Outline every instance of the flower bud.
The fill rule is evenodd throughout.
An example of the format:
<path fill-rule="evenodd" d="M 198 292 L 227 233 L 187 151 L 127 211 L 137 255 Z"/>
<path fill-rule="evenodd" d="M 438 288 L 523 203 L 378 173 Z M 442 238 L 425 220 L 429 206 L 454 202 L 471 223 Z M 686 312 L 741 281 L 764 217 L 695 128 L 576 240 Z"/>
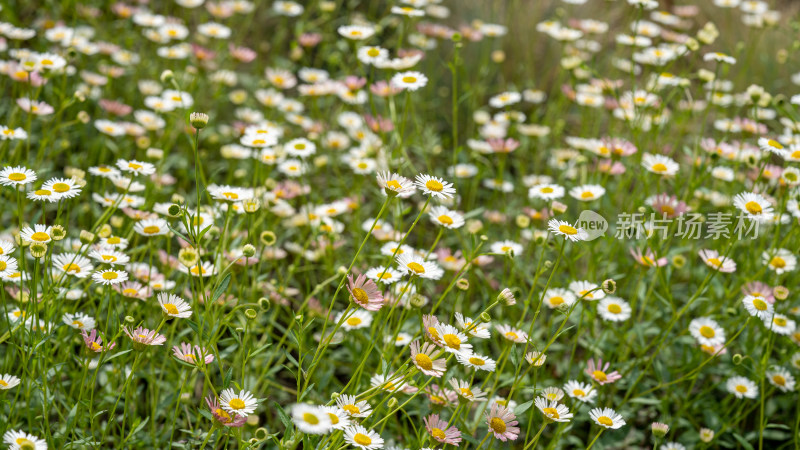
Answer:
<path fill-rule="evenodd" d="M 497 300 L 502 303 L 506 306 L 512 306 L 516 304 L 516 300 L 512 291 L 508 288 L 504 288 L 498 296 Z"/>
<path fill-rule="evenodd" d="M 60 225 L 54 225 L 51 229 L 51 233 L 50 233 L 52 240 L 56 241 L 60 241 L 66 237 L 66 232 L 62 226 Z"/>
<path fill-rule="evenodd" d="M 84 244 L 90 244 L 94 241 L 96 237 L 94 234 L 87 230 L 81 230 L 79 237 L 81 242 Z"/>
<path fill-rule="evenodd" d="M 651 423 L 651 430 L 654 436 L 660 438 L 664 437 L 669 431 L 669 427 L 667 424 L 656 422 Z"/>
<path fill-rule="evenodd" d="M 276 242 L 276 236 L 274 232 L 270 231 L 265 231 L 260 234 L 260 240 L 263 244 L 267 246 L 271 246 L 275 244 Z"/>
<path fill-rule="evenodd" d="M 120 228 L 124 225 L 125 221 L 126 220 L 122 217 L 118 216 L 114 216 L 110 218 L 110 223 L 112 227 L 116 228 Z"/>
<path fill-rule="evenodd" d="M 516 225 L 520 228 L 526 228 L 531 225 L 530 224 L 530 217 L 521 214 L 516 216 L 515 221 Z"/>
<path fill-rule="evenodd" d="M 163 159 L 164 153 L 165 152 L 161 149 L 153 148 L 151 147 L 146 150 L 146 157 L 150 159 L 159 160 Z"/>
<path fill-rule="evenodd" d="M 461 290 L 465 291 L 469 289 L 470 285 L 469 281 L 465 278 L 459 278 L 456 283 L 456 287 Z"/>
<path fill-rule="evenodd" d="M 705 443 L 707 443 L 714 439 L 715 432 L 713 430 L 706 428 L 701 428 L 699 431 L 700 440 Z"/>
<path fill-rule="evenodd" d="M 169 84 L 173 81 L 175 77 L 173 71 L 169 70 L 165 70 L 161 73 L 160 78 L 161 82 L 165 84 Z"/>
<path fill-rule="evenodd" d="M 45 243 L 35 242 L 30 245 L 29 249 L 31 256 L 37 259 L 43 258 L 47 252 L 47 244 Z"/>
<path fill-rule="evenodd" d="M 135 323 L 135 318 L 134 318 L 131 316 L 126 316 L 124 319 L 125 322 L 131 324 Z"/>
<path fill-rule="evenodd" d="M 261 427 L 257 429 L 256 430 L 254 434 L 255 438 L 260 441 L 266 439 L 268 435 L 268 430 L 267 432 L 266 428 Z"/>
<path fill-rule="evenodd" d="M 562 203 L 557 201 L 553 201 L 551 204 L 551 208 L 554 214 L 562 214 L 566 212 L 568 208 L 568 206 Z"/>
<path fill-rule="evenodd" d="M 602 284 L 601 286 L 603 291 L 607 294 L 613 294 L 616 290 L 617 286 L 615 280 L 611 279 L 606 279 Z"/>
<path fill-rule="evenodd" d="M 177 204 L 171 204 L 168 208 L 167 213 L 168 211 L 169 216 L 173 217 L 174 218 L 180 217 L 182 213 L 182 208 Z"/>
<path fill-rule="evenodd" d="M 257 311 L 251 308 L 247 308 L 245 311 L 245 315 L 248 319 L 252 320 L 256 318 L 257 316 Z"/>
<path fill-rule="evenodd" d="M 491 321 L 491 317 L 489 313 L 487 312 L 482 312 L 479 316 L 480 320 L 485 323 L 489 323 Z"/>
<path fill-rule="evenodd" d="M 337 273 L 340 275 L 344 275 L 347 274 L 348 269 L 347 268 L 343 266 L 339 266 L 337 269 Z"/>
<path fill-rule="evenodd" d="M 242 253 L 245 257 L 250 258 L 254 256 L 256 252 L 256 250 L 254 246 L 250 244 L 246 244 L 242 249 Z"/>
<path fill-rule="evenodd" d="M 110 225 L 106 224 L 104 224 L 99 231 L 98 234 L 101 238 L 106 238 L 112 235 L 112 229 Z"/>
<path fill-rule="evenodd" d="M 686 262 L 686 258 L 682 255 L 674 255 L 672 259 L 672 264 L 674 267 L 679 269 L 685 266 Z"/>
<path fill-rule="evenodd" d="M 199 252 L 195 248 L 191 247 L 185 247 L 180 250 L 178 255 L 178 259 L 181 264 L 188 268 L 190 268 L 198 264 L 200 257 Z"/>
<path fill-rule="evenodd" d="M 243 208 L 246 213 L 251 214 L 255 213 L 260 207 L 260 203 L 258 199 L 249 199 L 243 202 Z"/>
<path fill-rule="evenodd" d="M 192 112 L 190 115 L 190 124 L 196 129 L 201 129 L 206 127 L 210 118 L 206 113 Z"/>
<path fill-rule="evenodd" d="M 789 294 L 789 289 L 783 286 L 776 286 L 773 290 L 773 294 L 776 299 L 782 301 L 787 299 Z"/>
<path fill-rule="evenodd" d="M 393 397 L 391 397 L 387 403 L 387 407 L 390 409 L 391 409 L 395 408 L 398 404 L 398 402 L 397 398 Z"/>
<path fill-rule="evenodd" d="M 732 360 L 732 361 L 734 365 L 738 365 L 742 363 L 744 359 L 744 357 L 740 354 L 736 353 L 738 354 L 733 355 Z"/>
<path fill-rule="evenodd" d="M 261 297 L 260 299 L 259 297 L 258 304 L 259 308 L 263 311 L 268 311 L 270 307 L 270 303 L 269 299 L 265 297 Z"/>

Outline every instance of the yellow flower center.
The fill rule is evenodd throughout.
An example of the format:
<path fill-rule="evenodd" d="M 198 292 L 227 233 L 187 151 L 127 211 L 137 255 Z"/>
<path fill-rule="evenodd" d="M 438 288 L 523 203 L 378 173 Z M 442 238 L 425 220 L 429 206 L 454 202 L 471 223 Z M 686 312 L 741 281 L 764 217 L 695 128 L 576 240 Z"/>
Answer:
<path fill-rule="evenodd" d="M 0 386 L 8 387 L 8 383 L 1 379 L 0 380 Z"/>
<path fill-rule="evenodd" d="M 755 308 L 760 311 L 764 311 L 767 310 L 768 306 L 766 302 L 760 299 L 756 298 L 757 299 L 754 299 L 752 303 Z"/>
<path fill-rule="evenodd" d="M 34 194 L 38 196 L 49 196 L 53 193 L 52 192 L 48 190 L 41 189 L 35 191 Z"/>
<path fill-rule="evenodd" d="M 361 324 L 362 323 L 362 319 L 358 317 L 351 317 L 346 320 L 346 323 L 351 326 L 357 326 Z"/>
<path fill-rule="evenodd" d="M 171 303 L 166 303 L 162 305 L 165 310 L 166 310 L 168 314 L 173 315 L 178 314 L 179 311 L 175 305 Z"/>
<path fill-rule="evenodd" d="M 506 423 L 502 419 L 498 417 L 494 417 L 489 421 L 489 425 L 492 430 L 497 433 L 500 434 L 504 434 L 507 428 Z"/>
<path fill-rule="evenodd" d="M 745 204 L 745 208 L 750 214 L 757 215 L 762 213 L 762 208 L 760 204 L 754 201 L 750 201 Z"/>
<path fill-rule="evenodd" d="M 771 259 L 770 264 L 772 266 L 776 268 L 782 268 L 786 267 L 786 263 L 784 259 L 778 256 L 776 256 Z"/>
<path fill-rule="evenodd" d="M 607 381 L 607 377 L 606 373 L 600 370 L 596 370 L 592 372 L 592 377 L 599 381 Z"/>
<path fill-rule="evenodd" d="M 416 364 L 420 367 L 425 370 L 431 370 L 433 367 L 433 363 L 430 357 L 422 353 L 418 353 L 415 357 Z"/>
<path fill-rule="evenodd" d="M 768 145 L 772 147 L 780 150 L 784 149 L 784 146 L 778 142 L 774 140 L 769 140 L 767 143 Z"/>
<path fill-rule="evenodd" d="M 159 232 L 160 230 L 159 226 L 151 225 L 143 228 L 143 232 L 146 234 L 154 234 Z"/>
<path fill-rule="evenodd" d="M 128 163 L 128 167 L 133 170 L 139 170 L 143 168 L 143 166 L 139 164 L 130 162 L 132 163 Z"/>
<path fill-rule="evenodd" d="M 540 189 L 540 192 L 546 194 L 553 193 L 554 191 L 555 190 L 551 187 L 545 187 Z"/>
<path fill-rule="evenodd" d="M 62 267 L 65 272 L 69 272 L 80 273 L 82 268 L 78 265 L 74 263 L 69 263 L 67 264 L 66 264 Z"/>
<path fill-rule="evenodd" d="M 552 418 L 558 419 L 560 416 L 556 408 L 547 407 L 542 410 L 546 415 Z"/>
<path fill-rule="evenodd" d="M 446 345 L 451 348 L 458 350 L 460 349 L 461 343 L 460 339 L 456 335 L 452 334 L 444 334 L 443 339 Z"/>
<path fill-rule="evenodd" d="M 442 440 L 446 438 L 446 435 L 444 431 L 439 428 L 432 428 L 430 432 L 431 436 L 432 436 L 438 440 Z"/>
<path fill-rule="evenodd" d="M 586 393 L 581 389 L 574 389 L 573 391 L 573 395 L 575 395 L 577 397 L 582 397 L 586 395 Z"/>
<path fill-rule="evenodd" d="M 340 421 L 338 416 L 337 415 L 332 413 L 328 413 L 329 416 L 332 424 L 336 426 L 339 422 Z"/>
<path fill-rule="evenodd" d="M 427 181 L 425 185 L 427 189 L 432 190 L 430 191 L 441 192 L 444 188 L 444 186 L 439 181 L 435 180 L 431 180 Z"/>
<path fill-rule="evenodd" d="M 665 164 L 661 163 L 656 163 L 650 168 L 655 172 L 659 173 L 666 172 L 667 170 L 667 168 Z"/>
<path fill-rule="evenodd" d="M 415 262 L 407 263 L 407 267 L 416 273 L 416 274 L 420 274 L 425 273 L 425 268 L 419 263 Z"/>
<path fill-rule="evenodd" d="M 402 78 L 402 81 L 405 83 L 415 83 L 417 80 L 417 78 L 412 76 L 406 76 Z"/>
<path fill-rule="evenodd" d="M 603 425 L 608 426 L 613 426 L 613 420 L 610 418 L 606 416 L 601 416 L 597 418 L 597 422 Z"/>
<path fill-rule="evenodd" d="M 112 245 L 116 245 L 121 243 L 121 239 L 119 237 L 113 236 L 115 237 L 110 237 L 107 239 L 107 243 Z"/>
<path fill-rule="evenodd" d="M 722 261 L 718 258 L 710 258 L 709 257 L 708 262 L 716 267 L 720 267 L 722 265 Z"/>
<path fill-rule="evenodd" d="M 20 173 L 16 172 L 8 175 L 8 178 L 12 181 L 17 182 L 24 181 L 27 177 L 24 173 Z"/>
<path fill-rule="evenodd" d="M 240 410 L 245 408 L 245 402 L 238 398 L 233 398 L 235 399 L 230 400 L 229 405 L 232 408 L 236 410 Z"/>
<path fill-rule="evenodd" d="M 342 406 L 343 410 L 352 415 L 361 413 L 360 412 L 360 408 L 354 405 L 350 404 Z"/>
<path fill-rule="evenodd" d="M 238 194 L 233 192 L 224 192 L 223 195 L 225 198 L 230 199 L 234 199 L 234 200 L 238 199 Z"/>
<path fill-rule="evenodd" d="M 381 52 L 377 49 L 375 48 L 371 48 L 366 51 L 367 55 L 371 57 L 377 57 L 380 53 Z"/>
<path fill-rule="evenodd" d="M 122 291 L 123 295 L 132 296 L 133 296 L 137 295 L 138 291 L 136 289 L 132 288 L 127 288 Z"/>
<path fill-rule="evenodd" d="M 453 219 L 447 215 L 441 215 L 437 218 L 439 222 L 440 222 L 447 225 L 452 225 L 453 223 Z"/>
<path fill-rule="evenodd" d="M 559 296 L 555 296 L 555 297 L 550 298 L 550 303 L 555 306 L 556 306 L 560 305 L 564 303 L 564 299 L 563 298 Z"/>
<path fill-rule="evenodd" d="M 468 397 L 472 397 L 474 395 L 472 391 L 468 388 L 459 388 L 460 392 L 461 392 L 462 396 Z"/>
<path fill-rule="evenodd" d="M 481 366 L 485 365 L 485 361 L 482 359 L 474 356 L 469 358 L 469 362 L 474 365 Z"/>
<path fill-rule="evenodd" d="M 505 333 L 506 338 L 513 340 L 518 339 L 519 336 L 515 332 L 511 331 L 509 331 Z"/>
<path fill-rule="evenodd" d="M 558 229 L 562 233 L 563 233 L 567 235 L 576 235 L 577 233 L 577 229 L 571 226 L 567 225 L 560 225 Z"/>
<path fill-rule="evenodd" d="M 736 391 L 740 393 L 746 393 L 748 389 L 747 388 L 746 386 L 742 385 L 737 385 L 735 388 Z"/>
<path fill-rule="evenodd" d="M 594 198 L 594 194 L 590 191 L 583 191 L 585 192 L 581 193 L 581 198 L 584 199 L 589 199 Z"/>
<path fill-rule="evenodd" d="M 51 238 L 50 237 L 47 233 L 43 232 L 36 232 L 31 235 L 31 239 L 35 241 L 43 242 L 47 241 Z"/>
<path fill-rule="evenodd" d="M 610 304 L 607 309 L 608 309 L 609 312 L 615 314 L 619 314 L 622 312 L 622 308 L 617 304 Z"/>
<path fill-rule="evenodd" d="M 372 443 L 372 439 L 368 436 L 361 433 L 356 433 L 353 437 L 353 441 L 358 444 L 364 446 L 371 445 Z"/>
<path fill-rule="evenodd" d="M 715 333 L 714 329 L 708 326 L 702 326 L 699 330 L 700 334 L 704 337 L 707 338 L 711 338 L 715 337 Z"/>
<path fill-rule="evenodd" d="M 786 382 L 785 378 L 782 376 L 777 374 L 773 376 L 772 379 L 774 383 L 780 386 L 784 386 Z"/>
<path fill-rule="evenodd" d="M 319 419 L 313 414 L 308 412 L 303 414 L 303 420 L 308 423 L 312 425 L 316 425 L 319 423 Z"/>
<path fill-rule="evenodd" d="M 102 278 L 106 280 L 113 280 L 118 278 L 118 274 L 116 272 L 110 271 L 109 272 L 105 272 L 102 274 Z"/>
<path fill-rule="evenodd" d="M 64 183 L 55 183 L 53 186 L 53 190 L 59 193 L 63 193 L 68 191 L 70 190 L 70 186 L 68 184 Z"/>
<path fill-rule="evenodd" d="M 352 294 L 356 301 L 363 304 L 368 302 L 369 298 L 368 294 L 363 289 L 357 288 L 353 288 L 352 290 Z"/>
<path fill-rule="evenodd" d="M 775 317 L 773 321 L 774 324 L 779 326 L 782 327 L 786 326 L 787 322 L 785 318 L 779 317 Z"/>

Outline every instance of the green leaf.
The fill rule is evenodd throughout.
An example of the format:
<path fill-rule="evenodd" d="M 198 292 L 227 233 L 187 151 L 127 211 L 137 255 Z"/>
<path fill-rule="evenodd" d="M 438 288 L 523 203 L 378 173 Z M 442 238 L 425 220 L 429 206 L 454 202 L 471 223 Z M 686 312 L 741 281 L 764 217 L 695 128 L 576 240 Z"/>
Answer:
<path fill-rule="evenodd" d="M 231 274 L 229 272 L 222 281 L 217 287 L 214 292 L 212 298 L 211 302 L 216 302 L 219 297 L 225 292 L 228 287 L 230 283 L 231 278 Z"/>
<path fill-rule="evenodd" d="M 514 409 L 514 414 L 518 416 L 522 414 L 526 411 L 532 406 L 533 402 L 532 400 L 519 405 Z"/>
<path fill-rule="evenodd" d="M 290 428 L 291 422 L 287 414 L 286 413 L 277 402 L 273 401 L 273 404 L 275 407 L 279 417 L 284 426 L 288 429 Z"/>
<path fill-rule="evenodd" d="M 230 367 L 226 373 L 223 382 L 223 389 L 227 389 L 230 385 L 231 379 L 232 377 L 233 367 Z"/>
<path fill-rule="evenodd" d="M 105 363 L 114 359 L 125 354 L 132 352 L 132 349 L 128 349 L 117 353 L 102 361 Z"/>
<path fill-rule="evenodd" d="M 737 433 L 733 433 L 733 437 L 742 445 L 742 447 L 748 450 L 754 450 L 754 447 L 743 437 Z"/>

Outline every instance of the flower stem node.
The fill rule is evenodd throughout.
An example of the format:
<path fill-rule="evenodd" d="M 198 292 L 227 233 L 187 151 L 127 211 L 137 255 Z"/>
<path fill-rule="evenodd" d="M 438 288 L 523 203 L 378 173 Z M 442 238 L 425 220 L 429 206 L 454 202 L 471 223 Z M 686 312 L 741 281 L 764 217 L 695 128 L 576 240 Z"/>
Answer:
<path fill-rule="evenodd" d="M 489 313 L 487 312 L 482 312 L 479 317 L 481 321 L 485 323 L 489 323 L 491 321 L 491 317 Z"/>

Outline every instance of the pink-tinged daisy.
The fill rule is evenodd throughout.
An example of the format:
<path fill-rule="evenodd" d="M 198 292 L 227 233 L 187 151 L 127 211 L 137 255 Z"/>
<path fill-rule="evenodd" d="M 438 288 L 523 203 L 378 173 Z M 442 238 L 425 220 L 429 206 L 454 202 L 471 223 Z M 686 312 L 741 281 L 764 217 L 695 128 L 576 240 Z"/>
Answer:
<path fill-rule="evenodd" d="M 432 358 L 434 351 L 437 351 L 437 346 L 431 343 L 424 343 L 420 346 L 420 341 L 415 341 L 410 344 L 411 358 L 413 363 L 418 370 L 424 374 L 430 376 L 439 377 L 443 375 L 446 370 L 445 358 L 434 359 Z"/>
<path fill-rule="evenodd" d="M 611 408 L 595 408 L 590 411 L 590 416 L 596 424 L 607 429 L 616 429 L 620 428 L 626 424 L 625 420 Z"/>
<path fill-rule="evenodd" d="M 666 257 L 656 258 L 652 250 L 648 248 L 644 249 L 644 251 L 639 249 L 630 249 L 630 253 L 636 261 L 638 263 L 643 266 L 648 267 L 661 267 L 667 264 L 668 261 Z"/>
<path fill-rule="evenodd" d="M 166 337 L 157 333 L 156 331 L 147 329 L 140 326 L 134 330 L 132 330 L 128 327 L 124 327 L 124 331 L 128 337 L 132 340 L 134 349 L 139 350 L 143 350 L 150 346 L 161 345 L 166 341 Z"/>
<path fill-rule="evenodd" d="M 767 284 L 759 281 L 754 281 L 743 286 L 742 290 L 743 294 L 748 295 L 755 297 L 760 297 L 764 299 L 769 303 L 773 304 L 775 300 L 773 293 L 773 289 Z"/>
<path fill-rule="evenodd" d="M 214 395 L 209 395 L 205 400 L 210 411 L 215 421 L 221 425 L 227 427 L 242 427 L 247 421 L 247 417 L 229 413 L 222 408 L 218 399 Z"/>
<path fill-rule="evenodd" d="M 737 264 L 731 259 L 725 256 L 720 255 L 717 251 L 706 249 L 701 249 L 698 253 L 704 263 L 713 269 L 723 273 L 731 273 L 736 271 Z"/>
<path fill-rule="evenodd" d="M 348 275 L 348 283 L 347 288 L 350 294 L 351 300 L 363 308 L 369 311 L 378 311 L 383 305 L 384 297 L 374 281 L 367 278 L 365 274 L 361 274 L 354 281 L 352 275 Z"/>
<path fill-rule="evenodd" d="M 675 218 L 684 214 L 688 208 L 685 202 L 680 201 L 676 196 L 671 196 L 665 193 L 662 193 L 650 198 L 646 200 L 646 204 L 650 205 L 656 212 L 668 218 Z"/>
<path fill-rule="evenodd" d="M 427 394 L 428 398 L 433 405 L 447 407 L 456 405 L 458 400 L 458 394 L 454 391 L 440 386 L 436 384 L 431 384 L 425 393 Z"/>
<path fill-rule="evenodd" d="M 424 418 L 424 422 L 429 435 L 438 442 L 447 445 L 458 445 L 461 441 L 461 433 L 456 426 L 448 427 L 448 422 L 441 420 L 438 414 L 433 414 Z"/>
<path fill-rule="evenodd" d="M 113 349 L 117 344 L 112 342 L 113 343 L 103 345 L 103 339 L 98 333 L 96 329 L 92 329 L 89 333 L 82 331 L 82 336 L 84 340 L 86 347 L 90 350 L 94 352 L 98 353 L 106 351 Z"/>
<path fill-rule="evenodd" d="M 515 440 L 518 438 L 520 431 L 516 417 L 511 410 L 507 408 L 494 403 L 486 415 L 486 422 L 490 432 L 498 439 L 502 441 Z"/>
<path fill-rule="evenodd" d="M 181 298 L 175 295 L 162 292 L 157 295 L 157 298 L 159 303 L 165 316 L 173 318 L 189 318 L 192 314 L 191 306 Z"/>
<path fill-rule="evenodd" d="M 598 358 L 597 360 L 591 359 L 587 362 L 587 368 L 584 372 L 601 385 L 614 382 L 622 378 L 618 371 L 607 373 L 611 363 L 606 362 L 604 365 L 602 359 Z"/>
<path fill-rule="evenodd" d="M 205 365 L 207 365 L 213 362 L 215 358 L 213 354 L 207 352 L 207 350 L 197 345 L 192 346 L 190 343 L 181 343 L 180 346 L 174 346 L 173 348 L 174 356 L 179 359 L 185 362 L 193 365 L 198 363 L 198 361 L 203 360 Z"/>

